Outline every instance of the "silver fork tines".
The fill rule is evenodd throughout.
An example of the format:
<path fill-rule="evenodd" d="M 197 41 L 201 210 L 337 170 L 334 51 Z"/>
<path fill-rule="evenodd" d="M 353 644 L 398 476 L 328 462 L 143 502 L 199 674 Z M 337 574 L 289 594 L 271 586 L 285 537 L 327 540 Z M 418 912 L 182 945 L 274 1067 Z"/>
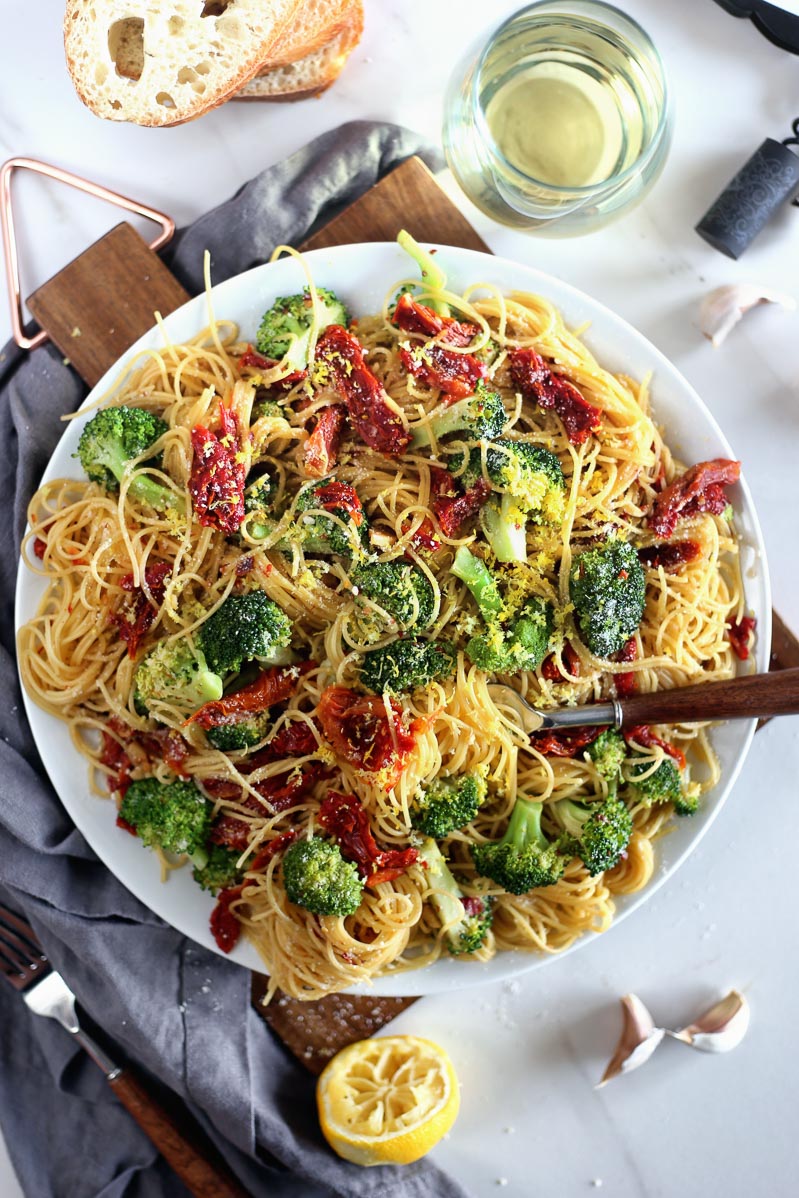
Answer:
<path fill-rule="evenodd" d="M 23 990 L 33 982 L 37 981 L 49 972 L 50 965 L 29 925 L 4 907 L 0 907 L 0 971 L 16 989 Z"/>

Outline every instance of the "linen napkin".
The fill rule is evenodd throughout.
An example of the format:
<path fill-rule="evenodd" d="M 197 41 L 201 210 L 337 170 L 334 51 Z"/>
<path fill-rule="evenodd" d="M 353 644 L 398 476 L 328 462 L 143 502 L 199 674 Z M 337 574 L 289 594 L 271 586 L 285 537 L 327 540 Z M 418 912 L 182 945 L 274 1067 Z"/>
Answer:
<path fill-rule="evenodd" d="M 52 345 L 25 355 L 11 343 L 0 356 L 0 510 L 7 513 L 0 529 L 0 686 L 5 697 L 0 714 L 0 898 L 23 911 L 32 921 L 53 964 L 62 972 L 118 1057 L 127 1057 L 183 1098 L 254 1198 L 463 1198 L 465 1192 L 430 1163 L 363 1170 L 336 1159 L 323 1142 L 316 1120 L 312 1081 L 249 1006 L 249 974 L 172 930 L 133 897 L 97 859 L 62 808 L 44 772 L 24 716 L 15 663 L 13 593 L 26 505 L 64 428 L 58 417 L 77 408 L 86 390 Z M 0 991 L 0 1122 L 26 1196 L 45 1198 L 180 1198 L 186 1191 L 108 1089 L 99 1071 L 55 1024 L 29 1015 L 21 1000 L 5 986 Z M 163 256 L 191 294 L 202 291 L 202 251 L 211 250 L 213 279 L 216 283 L 267 259 L 276 243 L 296 243 L 413 152 L 437 166 L 435 153 L 402 127 L 355 121 L 326 134 L 286 160 L 263 171 L 228 201 L 179 233 Z"/>

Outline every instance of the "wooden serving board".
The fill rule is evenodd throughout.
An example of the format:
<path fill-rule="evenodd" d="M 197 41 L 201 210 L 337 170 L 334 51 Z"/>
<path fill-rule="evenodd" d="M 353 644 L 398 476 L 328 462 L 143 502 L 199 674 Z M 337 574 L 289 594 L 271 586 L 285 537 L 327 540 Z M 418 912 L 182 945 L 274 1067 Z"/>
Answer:
<path fill-rule="evenodd" d="M 190 297 L 129 224 L 123 222 L 36 291 L 27 302 L 30 310 L 85 381 L 92 386 L 153 323 L 153 312 L 167 315 Z M 308 239 L 301 248 L 314 249 L 359 242 L 394 240 L 400 229 L 407 226 L 418 240 L 491 252 L 419 158 L 411 158 L 387 175 L 337 217 Z M 374 998 L 346 995 L 329 997 L 313 1002 L 300 1002 L 280 993 L 264 1008 L 267 978 L 252 974 L 252 1000 L 256 1010 L 299 1061 L 311 1071 L 318 1074 L 333 1054 L 351 1042 L 374 1034 L 417 999 L 411 998 Z M 775 612 L 771 669 L 799 666 L 799 642 Z"/>

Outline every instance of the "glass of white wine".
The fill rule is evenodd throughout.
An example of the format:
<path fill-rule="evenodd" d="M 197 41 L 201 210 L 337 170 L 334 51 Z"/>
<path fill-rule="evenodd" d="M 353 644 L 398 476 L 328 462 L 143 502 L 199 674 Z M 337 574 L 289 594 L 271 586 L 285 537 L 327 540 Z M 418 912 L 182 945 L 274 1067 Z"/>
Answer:
<path fill-rule="evenodd" d="M 597 0 L 540 0 L 510 17 L 454 73 L 445 102 L 444 147 L 450 167 L 463 190 L 478 207 L 501 223 L 552 236 L 571 236 L 593 231 L 641 199 L 663 168 L 671 137 L 670 104 L 663 64 L 650 38 L 640 26 L 620 10 Z"/>

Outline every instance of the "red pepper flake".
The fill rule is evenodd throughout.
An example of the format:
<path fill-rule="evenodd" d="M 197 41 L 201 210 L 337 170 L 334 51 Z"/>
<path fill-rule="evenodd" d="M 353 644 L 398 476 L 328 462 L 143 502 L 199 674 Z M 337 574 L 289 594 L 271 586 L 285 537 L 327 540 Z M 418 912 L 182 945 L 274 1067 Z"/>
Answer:
<path fill-rule="evenodd" d="M 537 402 L 539 407 L 554 410 L 561 420 L 571 444 L 578 445 L 584 443 L 590 433 L 597 430 L 601 423 L 601 410 L 587 402 L 577 388 L 562 376 L 554 373 L 544 359 L 529 347 L 511 350 L 510 359 L 511 376 L 514 384 L 522 393 L 525 400 Z"/>
<path fill-rule="evenodd" d="M 657 537 L 667 540 L 671 538 L 679 521 L 702 513 L 721 514 L 729 504 L 724 488 L 740 479 L 741 462 L 725 459 L 715 459 L 693 465 L 655 497 L 648 520 L 649 526 Z"/>
<path fill-rule="evenodd" d="M 194 454 L 189 481 L 189 488 L 197 518 L 203 526 L 215 527 L 227 534 L 235 533 L 243 521 L 245 512 L 244 503 L 245 466 L 239 459 L 241 450 L 236 416 L 220 403 L 221 436 L 199 425 L 190 430 Z"/>
<path fill-rule="evenodd" d="M 136 657 L 140 642 L 152 626 L 164 597 L 167 579 L 171 572 L 171 567 L 165 563 L 157 563 L 146 568 L 144 576 L 145 588 L 135 586 L 132 573 L 125 575 L 120 581 L 120 587 L 131 594 L 131 599 L 123 604 L 120 610 L 111 614 L 110 620 L 119 630 L 120 637 L 127 646 L 128 657 L 132 659 Z"/>
<path fill-rule="evenodd" d="M 163 739 L 162 758 L 167 767 L 180 777 L 188 777 L 189 773 L 184 766 L 190 754 L 190 749 L 184 738 L 175 729 L 169 729 Z"/>
<path fill-rule="evenodd" d="M 566 641 L 563 646 L 562 653 L 563 663 L 571 677 L 579 677 L 581 666 L 580 657 L 569 641 Z M 542 675 L 545 680 L 555 682 L 566 680 L 565 676 L 558 667 L 554 652 L 546 658 L 542 666 Z"/>
<path fill-rule="evenodd" d="M 667 544 L 661 544 L 642 548 L 637 551 L 639 559 L 643 565 L 653 568 L 662 567 L 666 573 L 675 572 L 683 565 L 697 559 L 701 553 L 701 546 L 698 542 L 691 540 L 685 540 Z"/>
<path fill-rule="evenodd" d="M 238 364 L 240 369 L 253 368 L 261 372 L 270 371 L 280 364 L 277 360 L 268 358 L 257 352 L 252 346 L 248 345 L 246 351 L 239 357 Z M 298 370 L 291 373 L 269 384 L 269 389 L 287 392 L 307 377 L 307 370 Z"/>
<path fill-rule="evenodd" d="M 313 477 L 321 478 L 330 473 L 337 464 L 346 411 L 342 404 L 333 404 L 320 411 L 314 428 L 303 448 L 303 460 L 306 473 Z"/>
<path fill-rule="evenodd" d="M 32 549 L 36 557 L 42 560 L 48 544 L 42 538 L 37 536 L 33 542 Z"/>
<path fill-rule="evenodd" d="M 219 891 L 216 904 L 210 916 L 210 929 L 217 945 L 223 952 L 228 953 L 234 948 L 240 938 L 241 926 L 237 918 L 231 909 L 232 904 L 241 897 L 244 883 Z"/>
<path fill-rule="evenodd" d="M 335 837 L 345 858 L 355 862 L 361 875 L 369 888 L 394 879 L 405 872 L 418 858 L 418 851 L 411 847 L 404 850 L 382 850 L 378 847 L 369 825 L 368 815 L 356 796 L 331 790 L 321 804 L 318 817 L 320 826 L 329 834 Z"/>
<path fill-rule="evenodd" d="M 185 721 L 184 725 L 195 723 L 204 729 L 230 724 L 252 713 L 261 712 L 291 696 L 294 692 L 301 676 L 317 666 L 315 662 L 306 661 L 290 666 L 272 666 L 263 671 L 254 682 L 224 696 L 220 700 L 207 702 Z"/>
<path fill-rule="evenodd" d="M 357 769 L 372 773 L 386 771 L 387 775 L 385 786 L 387 790 L 393 786 L 404 769 L 409 755 L 415 747 L 418 733 L 425 725 L 424 720 L 414 720 L 409 727 L 405 726 L 403 709 L 396 700 L 389 700 L 393 718 L 393 735 L 383 698 L 379 696 L 363 696 L 344 686 L 330 686 L 322 693 L 317 712 L 324 734 L 337 756 Z"/>
<path fill-rule="evenodd" d="M 570 729 L 547 729 L 529 734 L 529 742 L 540 754 L 553 756 L 571 758 L 594 741 L 603 729 L 599 727 L 578 727 Z"/>
<path fill-rule="evenodd" d="M 754 617 L 745 616 L 740 620 L 728 620 L 728 639 L 735 654 L 741 660 L 749 659 L 751 640 L 756 628 L 756 621 Z"/>
<path fill-rule="evenodd" d="M 388 395 L 380 382 L 365 363 L 363 349 L 355 337 L 340 325 L 331 325 L 326 328 L 319 339 L 316 349 L 317 374 L 329 371 L 331 381 L 344 403 L 355 431 L 370 448 L 390 456 L 400 455 L 408 448 L 411 438 L 398 411 L 390 404 Z"/>
<path fill-rule="evenodd" d="M 633 671 L 614 674 L 614 681 L 618 699 L 627 698 L 637 692 L 637 680 L 636 675 Z M 612 655 L 611 660 L 620 663 L 625 663 L 635 661 L 637 657 L 637 644 L 633 635 L 616 654 Z"/>
<path fill-rule="evenodd" d="M 655 735 L 648 726 L 633 726 L 623 730 L 624 738 L 628 743 L 632 742 L 645 747 L 659 747 L 676 762 L 681 771 L 686 767 L 686 759 L 684 753 L 677 747 Z"/>

